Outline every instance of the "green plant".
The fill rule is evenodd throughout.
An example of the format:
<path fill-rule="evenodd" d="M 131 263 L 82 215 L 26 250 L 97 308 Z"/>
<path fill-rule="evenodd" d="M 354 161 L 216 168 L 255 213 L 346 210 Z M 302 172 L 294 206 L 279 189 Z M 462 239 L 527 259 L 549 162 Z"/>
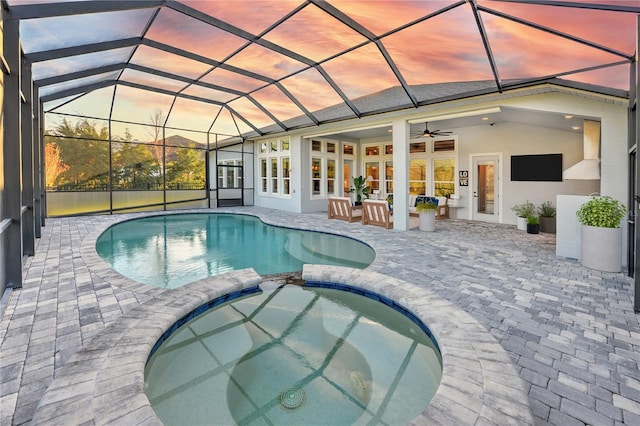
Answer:
<path fill-rule="evenodd" d="M 519 218 L 520 217 L 526 218 L 532 216 L 534 216 L 536 210 L 535 205 L 527 200 L 525 203 L 521 204 L 515 205 L 511 208 Z"/>
<path fill-rule="evenodd" d="M 356 196 L 356 204 L 362 204 L 362 197 L 369 198 L 369 194 L 370 188 L 367 184 L 366 179 L 362 176 L 357 177 L 353 177 L 353 187 L 351 187 L 349 191 L 350 193 L 355 192 Z"/>
<path fill-rule="evenodd" d="M 435 201 L 431 199 L 427 199 L 426 201 L 422 201 L 416 204 L 416 209 L 417 213 L 426 212 L 424 213 L 433 211 L 434 213 L 437 209 L 437 201 Z"/>
<path fill-rule="evenodd" d="M 538 209 L 538 212 L 540 216 L 545 217 L 555 217 L 556 215 L 556 208 L 552 206 L 552 205 L 551 201 L 544 201 Z"/>
<path fill-rule="evenodd" d="M 609 196 L 602 196 L 598 197 L 594 197 L 580 207 L 576 214 L 580 223 L 589 226 L 612 228 L 618 228 L 627 211 L 626 207 L 619 201 Z"/>
<path fill-rule="evenodd" d="M 527 224 L 532 225 L 538 225 L 539 223 L 539 218 L 536 216 L 529 216 L 526 218 Z"/>

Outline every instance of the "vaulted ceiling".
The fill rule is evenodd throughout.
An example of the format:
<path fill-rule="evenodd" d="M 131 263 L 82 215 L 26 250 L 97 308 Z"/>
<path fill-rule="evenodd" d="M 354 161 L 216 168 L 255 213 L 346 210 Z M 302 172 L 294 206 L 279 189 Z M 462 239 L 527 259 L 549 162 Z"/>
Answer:
<path fill-rule="evenodd" d="M 202 0 L 70 1 L 59 2 L 7 0 L 11 18 L 20 20 L 21 43 L 26 57 L 33 65 L 33 77 L 47 111 L 125 121 L 144 122 L 158 110 L 166 126 L 220 134 L 254 136 L 418 106 L 485 93 L 494 93 L 555 77 L 619 91 L 629 91 L 631 63 L 634 59 L 640 1 L 435 0 L 431 1 L 279 0 L 206 1 Z"/>

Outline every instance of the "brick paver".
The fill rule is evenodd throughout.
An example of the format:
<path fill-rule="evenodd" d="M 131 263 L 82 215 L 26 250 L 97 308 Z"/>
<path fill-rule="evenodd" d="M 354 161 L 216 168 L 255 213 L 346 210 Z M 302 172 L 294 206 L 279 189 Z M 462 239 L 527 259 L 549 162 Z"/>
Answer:
<path fill-rule="evenodd" d="M 584 268 L 575 260 L 555 257 L 554 235 L 545 234 L 532 235 L 516 230 L 514 226 L 455 220 L 438 221 L 436 233 L 424 233 L 414 229 L 402 232 L 327 219 L 324 214 L 296 214 L 252 207 L 227 210 L 259 214 L 267 223 L 342 233 L 365 241 L 377 251 L 377 259 L 368 269 L 422 286 L 455 304 L 478 320 L 505 348 L 526 384 L 537 423 L 562 425 L 605 424 L 640 424 L 640 316 L 632 311 L 633 280 L 623 274 L 605 273 Z M 12 293 L 0 323 L 0 424 L 24 424 L 31 420 L 36 405 L 61 367 L 107 325 L 154 295 L 153 291 L 137 292 L 106 277 L 103 265 L 92 264 L 87 247 L 97 230 L 131 215 L 48 219 L 34 257 L 26 259 L 23 288 Z"/>

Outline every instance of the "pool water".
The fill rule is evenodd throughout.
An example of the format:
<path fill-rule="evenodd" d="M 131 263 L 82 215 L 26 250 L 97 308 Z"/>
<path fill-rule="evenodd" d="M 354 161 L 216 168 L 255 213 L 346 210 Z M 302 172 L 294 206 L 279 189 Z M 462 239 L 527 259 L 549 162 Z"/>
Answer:
<path fill-rule="evenodd" d="M 280 425 L 347 424 L 406 424 L 423 411 L 436 391 L 441 378 L 442 366 L 440 353 L 431 339 L 417 324 L 390 307 L 366 297 L 340 290 L 274 285 L 261 293 L 233 301 L 199 315 L 173 332 L 150 357 L 145 368 L 145 391 L 156 414 L 165 425 L 206 424 L 276 424 Z"/>
<path fill-rule="evenodd" d="M 305 263 L 346 266 L 363 269 L 372 263 L 376 254 L 368 245 L 350 238 L 333 234 L 292 229 L 268 225 L 253 216 L 230 214 L 199 214 L 177 214 L 154 216 L 122 222 L 107 229 L 97 240 L 96 249 L 101 258 L 119 273 L 135 281 L 164 288 L 175 288 L 194 281 L 238 269 L 251 268 L 261 275 L 300 271 Z"/>

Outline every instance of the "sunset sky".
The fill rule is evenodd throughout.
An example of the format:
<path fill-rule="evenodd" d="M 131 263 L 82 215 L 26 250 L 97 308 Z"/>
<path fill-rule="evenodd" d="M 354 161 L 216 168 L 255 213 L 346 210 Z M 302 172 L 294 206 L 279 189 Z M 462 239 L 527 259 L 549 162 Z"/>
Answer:
<path fill-rule="evenodd" d="M 300 1 L 213 1 L 191 0 L 182 2 L 187 8 L 144 9 L 31 19 L 21 22 L 22 43 L 26 53 L 143 36 L 146 44 L 34 63 L 34 80 L 125 62 L 145 68 L 118 70 L 41 88 L 44 97 L 74 87 L 118 78 L 123 82 L 163 89 L 225 104 L 258 128 L 274 125 L 274 120 L 254 104 L 254 100 L 282 123 L 299 116 L 313 124 L 281 88 L 269 83 L 276 81 L 309 112 L 344 103 L 340 93 L 352 100 L 401 85 L 388 62 L 385 53 L 408 86 L 495 79 L 470 2 L 438 1 L 329 1 L 326 8 Z M 635 54 L 637 14 L 484 0 L 475 1 L 500 82 L 559 75 L 563 78 L 620 89 L 629 90 L 629 64 L 581 73 L 575 71 L 627 60 Z M 207 132 L 222 107 L 191 100 L 155 93 L 118 85 L 112 118 L 146 123 L 152 110 L 159 108 L 169 117 L 167 125 Z M 113 87 L 101 89 L 63 105 L 57 111 L 108 118 Z M 251 129 L 243 122 L 234 122 L 226 108 L 214 125 L 215 131 L 231 134 Z M 175 74 L 205 84 L 197 85 L 169 78 L 161 73 Z M 640 1 L 600 2 L 614 4 L 640 8 Z M 332 79 L 340 92 L 333 89 L 322 72 Z M 162 51 L 155 43 L 169 46 L 174 52 Z M 193 59 L 180 56 L 180 51 L 193 53 Z M 249 76 L 236 73 L 236 69 L 250 71 Z M 25 3 L 9 0 L 10 7 Z M 517 20 L 545 27 L 535 28 Z M 46 107 L 62 104 L 55 100 Z M 262 39 L 261 45 L 248 41 Z M 285 48 L 288 56 L 276 51 Z M 569 33 L 574 39 L 561 36 Z"/>

